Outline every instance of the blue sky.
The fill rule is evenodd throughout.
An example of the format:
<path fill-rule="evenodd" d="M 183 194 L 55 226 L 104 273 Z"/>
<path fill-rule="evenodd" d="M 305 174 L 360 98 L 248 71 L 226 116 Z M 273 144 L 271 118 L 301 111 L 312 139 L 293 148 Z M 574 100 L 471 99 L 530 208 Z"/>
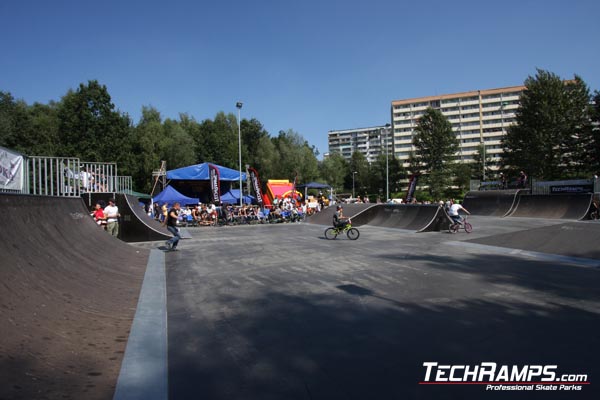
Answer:
<path fill-rule="evenodd" d="M 156 107 L 164 117 L 176 118 L 183 111 L 198 120 L 213 118 L 218 111 L 236 112 L 235 103 L 243 100 L 242 118 L 257 118 L 273 136 L 280 130 L 295 129 L 323 153 L 327 151 L 327 131 L 372 126 L 389 122 L 391 100 L 481 89 L 519 85 L 538 68 L 549 70 L 567 79 L 578 73 L 593 90 L 600 89 L 599 2 L 595 0 L 547 1 L 430 1 L 426 2 L 337 0 L 305 1 L 263 0 L 247 1 L 137 0 L 70 1 L 23 0 L 0 2 L 0 88 L 29 103 L 56 100 L 83 81 L 95 79 L 106 85 L 118 109 L 129 114 L 137 124 L 143 104 Z"/>

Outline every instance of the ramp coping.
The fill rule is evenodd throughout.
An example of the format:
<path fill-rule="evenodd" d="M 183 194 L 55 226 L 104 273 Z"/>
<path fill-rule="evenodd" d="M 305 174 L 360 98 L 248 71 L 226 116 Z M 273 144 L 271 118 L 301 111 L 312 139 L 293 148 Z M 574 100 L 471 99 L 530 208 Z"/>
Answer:
<path fill-rule="evenodd" d="M 166 400 L 168 396 L 167 339 L 166 283 L 165 268 L 165 254 L 157 249 L 152 249 L 149 257 L 137 307 L 120 372 L 113 400 Z"/>

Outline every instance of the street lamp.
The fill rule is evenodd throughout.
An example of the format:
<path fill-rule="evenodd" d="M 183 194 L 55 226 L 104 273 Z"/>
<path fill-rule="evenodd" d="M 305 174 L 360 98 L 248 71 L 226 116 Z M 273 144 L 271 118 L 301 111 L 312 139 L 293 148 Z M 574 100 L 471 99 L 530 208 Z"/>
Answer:
<path fill-rule="evenodd" d="M 242 173 L 241 150 L 241 110 L 243 103 L 241 102 L 237 102 L 236 107 L 238 110 L 238 139 L 239 161 L 239 187 L 240 207 L 244 206 L 243 205 L 243 194 L 242 177 Z"/>
<path fill-rule="evenodd" d="M 353 171 L 352 174 L 353 187 L 352 188 L 352 197 L 354 200 L 355 196 L 355 174 L 359 173 L 357 171 Z"/>
<path fill-rule="evenodd" d="M 386 157 L 386 203 L 389 198 L 389 168 L 388 155 L 389 151 L 388 150 L 388 146 L 389 130 L 391 126 L 389 123 L 385 123 L 386 136 L 385 141 L 386 147 L 385 145 Z"/>

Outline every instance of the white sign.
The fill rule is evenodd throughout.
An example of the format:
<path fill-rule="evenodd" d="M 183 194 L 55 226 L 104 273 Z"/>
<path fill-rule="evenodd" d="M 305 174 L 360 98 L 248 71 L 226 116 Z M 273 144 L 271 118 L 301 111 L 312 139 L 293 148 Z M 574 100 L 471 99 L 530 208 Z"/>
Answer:
<path fill-rule="evenodd" d="M 4 148 L 0 148 L 0 188 L 8 190 L 22 191 L 24 179 L 23 168 L 24 157 L 20 154 L 14 153 Z"/>

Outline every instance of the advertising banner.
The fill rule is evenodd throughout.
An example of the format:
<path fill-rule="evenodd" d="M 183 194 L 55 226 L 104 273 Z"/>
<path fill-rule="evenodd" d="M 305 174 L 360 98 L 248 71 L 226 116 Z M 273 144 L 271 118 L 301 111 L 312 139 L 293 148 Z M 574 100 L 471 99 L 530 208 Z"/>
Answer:
<path fill-rule="evenodd" d="M 248 168 L 248 171 L 250 175 L 251 182 L 255 192 L 256 198 L 258 203 L 262 208 L 263 202 L 262 192 L 258 175 L 258 172 L 253 168 Z"/>
<path fill-rule="evenodd" d="M 419 175 L 415 174 L 411 176 L 406 200 L 406 203 L 409 204 L 413 201 L 414 195 L 416 189 L 418 178 L 418 176 Z"/>
<path fill-rule="evenodd" d="M 19 154 L 0 147 L 0 189 L 8 190 L 21 191 L 23 190 L 24 182 L 24 172 L 23 174 L 24 157 Z"/>
<path fill-rule="evenodd" d="M 220 196 L 220 176 L 218 168 L 214 164 L 209 164 L 209 173 L 211 189 L 212 196 L 212 200 L 215 205 L 220 205 L 221 201 Z"/>

